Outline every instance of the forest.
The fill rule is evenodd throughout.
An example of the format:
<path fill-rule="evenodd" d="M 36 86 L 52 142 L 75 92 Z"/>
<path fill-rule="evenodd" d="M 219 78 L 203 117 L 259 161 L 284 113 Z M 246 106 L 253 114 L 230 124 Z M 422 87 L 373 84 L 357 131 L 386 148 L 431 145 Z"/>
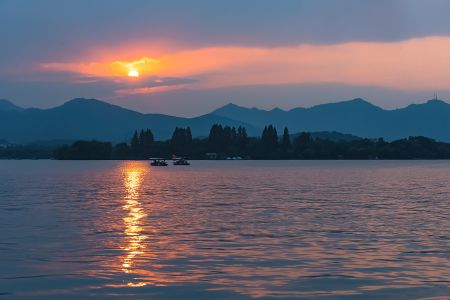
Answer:
<path fill-rule="evenodd" d="M 173 156 L 184 157 L 191 159 L 251 159 L 262 160 L 295 159 L 305 160 L 312 159 L 444 159 L 450 159 L 450 144 L 436 141 L 426 137 L 416 136 L 389 142 L 381 138 L 377 139 L 368 139 L 358 138 L 351 140 L 332 140 L 313 137 L 311 133 L 305 132 L 293 135 L 290 134 L 288 128 L 284 128 L 283 133 L 279 135 L 275 127 L 271 125 L 265 126 L 260 137 L 249 137 L 244 127 L 231 127 L 214 124 L 211 128 L 208 136 L 203 138 L 193 138 L 190 128 L 175 128 L 170 140 L 162 141 L 155 141 L 151 129 L 144 129 L 134 132 L 129 143 L 113 144 L 109 142 L 91 141 L 76 141 L 71 145 L 67 145 L 57 148 L 53 154 L 53 158 L 65 160 L 107 160 L 111 159 L 124 160 L 144 160 L 152 157 L 169 158 Z"/>

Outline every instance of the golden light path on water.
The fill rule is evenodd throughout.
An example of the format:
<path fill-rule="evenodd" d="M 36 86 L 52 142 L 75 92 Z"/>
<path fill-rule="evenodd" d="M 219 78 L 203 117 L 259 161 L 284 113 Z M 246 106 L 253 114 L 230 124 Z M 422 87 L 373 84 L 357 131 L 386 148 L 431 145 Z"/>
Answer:
<path fill-rule="evenodd" d="M 127 214 L 123 219 L 125 226 L 124 232 L 127 239 L 127 246 L 123 249 L 126 253 L 122 260 L 122 271 L 127 274 L 133 272 L 135 258 L 140 255 L 143 255 L 146 248 L 144 241 L 148 238 L 143 232 L 142 221 L 147 215 L 140 202 L 140 192 L 143 180 L 148 170 L 148 169 L 144 164 L 130 163 L 123 166 L 124 185 L 126 189 L 126 194 L 123 207 Z M 136 287 L 147 285 L 145 282 L 128 282 L 126 285 Z"/>
<path fill-rule="evenodd" d="M 105 286 L 116 288 L 128 287 L 132 288 L 191 284 L 197 282 L 209 282 L 208 291 L 229 291 L 253 297 L 263 297 L 283 294 L 299 296 L 352 295 L 364 290 L 386 289 L 386 285 L 378 285 L 365 282 L 359 286 L 359 291 L 345 288 L 330 291 L 324 290 L 312 291 L 291 289 L 283 292 L 283 287 L 295 282 L 300 283 L 307 278 L 321 277 L 328 259 L 336 260 L 337 271 L 330 266 L 328 272 L 339 278 L 341 272 L 355 280 L 367 277 L 361 270 L 367 268 L 377 270 L 387 266 L 382 262 L 389 262 L 388 269 L 369 273 L 372 280 L 395 279 L 398 274 L 390 269 L 409 266 L 410 262 L 397 262 L 396 256 L 408 251 L 402 243 L 393 248 L 383 237 L 384 232 L 377 229 L 380 225 L 377 219 L 363 222 L 373 232 L 378 232 L 380 239 L 373 251 L 367 251 L 368 245 L 359 245 L 348 239 L 336 240 L 331 236 L 323 234 L 314 234 L 316 225 L 311 217 L 300 217 L 296 214 L 289 213 L 292 202 L 278 202 L 283 213 L 279 218 L 300 224 L 299 226 L 273 226 L 272 230 L 280 238 L 274 239 L 263 234 L 256 240 L 248 237 L 266 230 L 263 216 L 255 215 L 255 211 L 261 212 L 260 203 L 242 202 L 227 190 L 224 195 L 216 192 L 220 186 L 220 181 L 206 192 L 202 184 L 192 185 L 190 181 L 184 182 L 182 173 L 164 172 L 152 168 L 145 162 L 125 162 L 119 167 L 124 193 L 121 202 L 122 235 L 119 248 L 123 253 L 118 258 L 118 262 L 108 267 L 121 275 L 120 282 L 110 283 Z M 207 203 L 222 203 L 224 197 L 247 207 L 233 217 L 238 224 L 251 219 L 246 227 L 233 225 L 221 206 L 212 206 Z M 190 197 L 180 198 L 179 190 L 173 190 L 168 187 L 176 180 L 182 190 L 197 194 L 202 193 L 209 202 L 192 202 Z M 421 276 L 392 280 L 388 287 L 399 289 L 421 284 Z M 435 274 L 424 268 L 419 272 L 430 280 L 441 280 L 443 274 Z M 230 179 L 232 186 L 241 186 L 242 178 Z M 320 225 L 325 232 L 337 230 L 326 223 Z M 158 218 L 157 224 L 150 216 L 167 215 L 171 218 Z M 297 228 L 308 231 L 308 235 L 298 234 Z M 288 198 L 287 193 L 279 192 L 280 199 Z M 364 215 L 357 205 L 353 213 Z M 343 223 L 340 230 L 345 231 L 347 224 Z M 173 232 L 178 233 L 179 239 L 174 239 Z M 212 176 L 209 172 L 197 176 Z M 188 237 L 181 237 L 185 234 L 195 235 Z M 210 227 L 205 232 L 205 223 Z M 329 193 L 335 191 L 331 185 Z M 173 199 L 177 199 L 177 205 L 173 204 Z M 379 252 L 378 247 L 386 250 Z M 186 262 L 182 265 L 177 260 Z"/>
<path fill-rule="evenodd" d="M 232 299 L 284 298 L 357 299 L 363 298 L 410 299 L 447 299 L 449 294 L 450 263 L 449 254 L 450 239 L 449 162 L 335 161 L 289 161 L 195 162 L 190 168 L 153 168 L 146 162 L 108 162 L 8 161 L 0 171 L 5 196 L 10 195 L 10 201 L 2 204 L 0 223 L 9 224 L 0 236 L 0 293 L 11 293 L 13 299 Z M 8 180 L 14 175 L 18 181 Z"/>

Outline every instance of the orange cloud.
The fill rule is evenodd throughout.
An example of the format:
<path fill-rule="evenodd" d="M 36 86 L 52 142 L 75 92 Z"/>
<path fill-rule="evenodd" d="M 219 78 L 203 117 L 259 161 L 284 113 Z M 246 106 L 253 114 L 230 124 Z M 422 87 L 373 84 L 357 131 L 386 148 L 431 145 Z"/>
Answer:
<path fill-rule="evenodd" d="M 85 76 L 92 77 L 123 77 L 132 70 L 139 70 L 140 72 L 149 74 L 156 70 L 159 61 L 155 59 L 147 57 L 141 57 L 143 58 L 133 61 L 124 61 L 118 60 L 110 62 L 99 62 L 77 63 L 58 63 L 60 62 L 44 63 L 39 66 L 44 70 L 59 71 L 67 71 L 81 74 Z"/>
<path fill-rule="evenodd" d="M 83 63 L 59 62 L 44 63 L 40 67 L 48 71 L 67 71 L 89 76 L 113 78 L 124 78 L 131 68 L 136 68 L 142 76 L 188 77 L 199 80 L 189 86 L 196 88 L 204 88 L 237 85 L 270 84 L 303 83 L 324 83 L 328 82 L 358 85 L 369 85 L 403 89 L 450 89 L 450 84 L 447 80 L 450 76 L 450 37 L 428 37 L 397 42 L 356 42 L 332 45 L 302 45 L 291 47 L 275 48 L 219 47 L 180 51 L 154 57 L 147 56 L 145 48 L 141 50 L 142 55 L 134 60 L 115 60 L 95 61 Z M 106 57 L 130 57 L 125 53 L 108 53 Z M 156 90 L 152 89 L 139 90 L 151 92 Z"/>
<path fill-rule="evenodd" d="M 149 94 L 158 92 L 162 92 L 179 89 L 187 86 L 185 85 L 187 84 L 180 84 L 176 85 L 158 86 L 143 87 L 135 88 L 131 88 L 119 89 L 114 92 L 119 96 L 124 96 L 138 94 Z"/>

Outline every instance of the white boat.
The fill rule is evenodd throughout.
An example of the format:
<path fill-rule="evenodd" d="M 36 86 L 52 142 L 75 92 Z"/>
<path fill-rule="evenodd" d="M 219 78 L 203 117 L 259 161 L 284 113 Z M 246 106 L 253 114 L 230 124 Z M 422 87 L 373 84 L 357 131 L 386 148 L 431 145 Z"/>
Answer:
<path fill-rule="evenodd" d="M 173 160 L 173 165 L 190 165 L 190 164 L 187 160 L 186 158 L 182 158 L 177 157 L 173 158 L 174 162 Z"/>

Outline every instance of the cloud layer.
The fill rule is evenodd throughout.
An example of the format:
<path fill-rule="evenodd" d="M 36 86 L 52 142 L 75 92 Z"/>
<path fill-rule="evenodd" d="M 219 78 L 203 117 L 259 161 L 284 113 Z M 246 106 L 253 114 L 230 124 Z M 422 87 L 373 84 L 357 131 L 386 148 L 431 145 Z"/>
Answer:
<path fill-rule="evenodd" d="M 272 1 L 150 1 L 88 0 L 72 1 L 43 0 L 33 4 L 25 0 L 0 0 L 0 39 L 2 46 L 0 61 L 0 97 L 6 97 L 25 105 L 46 106 L 68 99 L 55 99 L 62 96 L 70 98 L 81 96 L 98 97 L 125 105 L 140 102 L 137 106 L 151 110 L 157 107 L 169 112 L 173 103 L 167 102 L 162 109 L 153 95 L 179 91 L 223 90 L 232 93 L 234 87 L 249 87 L 297 85 L 341 85 L 355 91 L 354 97 L 361 96 L 361 87 L 374 87 L 398 91 L 408 96 L 450 90 L 450 85 L 446 79 L 450 74 L 450 19 L 446 16 L 450 8 L 450 0 L 430 0 L 328 1 L 324 0 L 304 1 L 300 0 Z M 126 76 L 131 69 L 139 70 L 141 77 L 132 79 Z M 220 99 L 235 96 L 214 94 Z M 296 91 L 301 99 L 301 91 Z"/>
<path fill-rule="evenodd" d="M 51 62 L 39 64 L 42 72 L 69 72 L 81 76 L 106 79 L 137 84 L 142 88 L 146 87 L 144 83 L 139 84 L 139 79 L 130 79 L 126 77 L 131 69 L 137 69 L 143 79 L 156 76 L 161 77 L 192 78 L 196 79 L 184 83 L 191 83 L 193 88 L 213 88 L 227 86 L 267 84 L 322 83 L 342 83 L 356 85 L 372 85 L 391 88 L 415 90 L 432 89 L 444 89 L 449 87 L 448 79 L 450 74 L 450 37 L 428 37 L 398 42 L 356 42 L 328 45 L 300 45 L 292 47 L 272 48 L 227 47 L 205 48 L 177 52 L 159 57 L 144 56 L 135 61 L 91 61 L 78 63 L 74 62 Z M 146 53 L 146 47 L 142 47 L 142 55 Z M 121 57 L 118 52 L 115 57 Z"/>

